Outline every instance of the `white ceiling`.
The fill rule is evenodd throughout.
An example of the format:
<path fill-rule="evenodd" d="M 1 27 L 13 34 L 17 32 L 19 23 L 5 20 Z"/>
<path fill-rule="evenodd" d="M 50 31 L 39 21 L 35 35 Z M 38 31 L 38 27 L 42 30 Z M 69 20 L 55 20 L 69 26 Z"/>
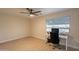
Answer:
<path fill-rule="evenodd" d="M 49 14 L 52 13 L 56 13 L 62 11 L 69 10 L 66 8 L 35 8 L 35 10 L 41 10 L 43 15 Z"/>
<path fill-rule="evenodd" d="M 0 8 L 0 13 L 1 13 L 14 14 L 21 15 L 25 15 L 26 17 L 26 14 L 22 14 L 19 12 L 27 12 L 25 8 Z M 52 13 L 61 12 L 59 11 L 69 10 L 66 8 L 33 8 L 36 12 L 37 10 L 42 11 L 41 14 L 44 15 Z"/>

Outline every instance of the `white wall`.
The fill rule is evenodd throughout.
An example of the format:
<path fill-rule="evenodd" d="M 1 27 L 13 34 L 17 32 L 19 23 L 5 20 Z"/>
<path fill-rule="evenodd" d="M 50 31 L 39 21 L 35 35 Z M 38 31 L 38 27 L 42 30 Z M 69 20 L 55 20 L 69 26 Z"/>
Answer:
<path fill-rule="evenodd" d="M 17 39 L 24 37 L 26 37 L 30 35 L 29 32 L 29 18 L 24 17 L 16 15 L 9 14 L 3 13 L 1 14 L 0 12 L 0 43 L 3 42 L 12 40 Z"/>
<path fill-rule="evenodd" d="M 32 28 L 31 32 L 31 36 L 42 39 L 44 39 L 45 41 L 45 37 L 46 33 L 45 35 L 46 31 L 45 32 L 46 28 L 44 27 L 46 27 L 45 22 L 45 18 L 43 17 L 35 17 L 37 18 L 32 18 L 31 21 L 31 30 Z"/>

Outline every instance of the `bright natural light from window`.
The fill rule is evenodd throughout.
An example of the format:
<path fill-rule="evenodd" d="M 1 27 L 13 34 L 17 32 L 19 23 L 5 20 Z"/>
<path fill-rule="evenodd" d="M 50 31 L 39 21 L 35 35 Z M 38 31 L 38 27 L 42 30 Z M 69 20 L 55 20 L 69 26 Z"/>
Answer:
<path fill-rule="evenodd" d="M 51 28 L 59 28 L 59 32 L 61 33 L 65 32 L 63 33 L 67 32 L 65 33 L 69 32 L 69 24 L 62 24 L 58 25 L 47 25 L 46 28 L 47 26 L 47 31 L 51 31 Z"/>
<path fill-rule="evenodd" d="M 68 16 L 62 16 L 64 17 L 60 17 L 53 19 L 47 20 L 47 25 L 46 26 L 47 30 L 46 28 L 47 32 L 50 32 L 52 28 L 59 28 L 59 33 L 69 33 L 69 29 L 70 25 L 69 27 L 69 21 L 70 17 Z"/>

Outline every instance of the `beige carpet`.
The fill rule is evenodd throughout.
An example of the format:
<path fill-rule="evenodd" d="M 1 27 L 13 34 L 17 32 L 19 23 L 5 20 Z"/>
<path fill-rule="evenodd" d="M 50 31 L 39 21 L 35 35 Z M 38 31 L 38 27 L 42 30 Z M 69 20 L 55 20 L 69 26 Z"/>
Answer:
<path fill-rule="evenodd" d="M 52 49 L 55 47 L 51 46 L 43 40 L 32 37 L 27 37 L 29 38 L 24 38 L 11 41 L 4 43 L 0 44 L 0 50 L 3 51 L 59 51 L 59 49 L 55 48 L 56 49 Z"/>

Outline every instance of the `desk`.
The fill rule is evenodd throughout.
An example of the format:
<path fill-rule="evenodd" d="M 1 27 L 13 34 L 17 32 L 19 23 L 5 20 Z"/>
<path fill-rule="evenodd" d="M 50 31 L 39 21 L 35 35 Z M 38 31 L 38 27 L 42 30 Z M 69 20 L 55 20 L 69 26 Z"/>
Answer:
<path fill-rule="evenodd" d="M 67 41 L 69 34 L 67 33 L 60 33 L 59 36 L 60 41 L 64 41 L 65 39 L 66 43 L 65 41 L 66 47 L 66 52 L 67 50 Z"/>

